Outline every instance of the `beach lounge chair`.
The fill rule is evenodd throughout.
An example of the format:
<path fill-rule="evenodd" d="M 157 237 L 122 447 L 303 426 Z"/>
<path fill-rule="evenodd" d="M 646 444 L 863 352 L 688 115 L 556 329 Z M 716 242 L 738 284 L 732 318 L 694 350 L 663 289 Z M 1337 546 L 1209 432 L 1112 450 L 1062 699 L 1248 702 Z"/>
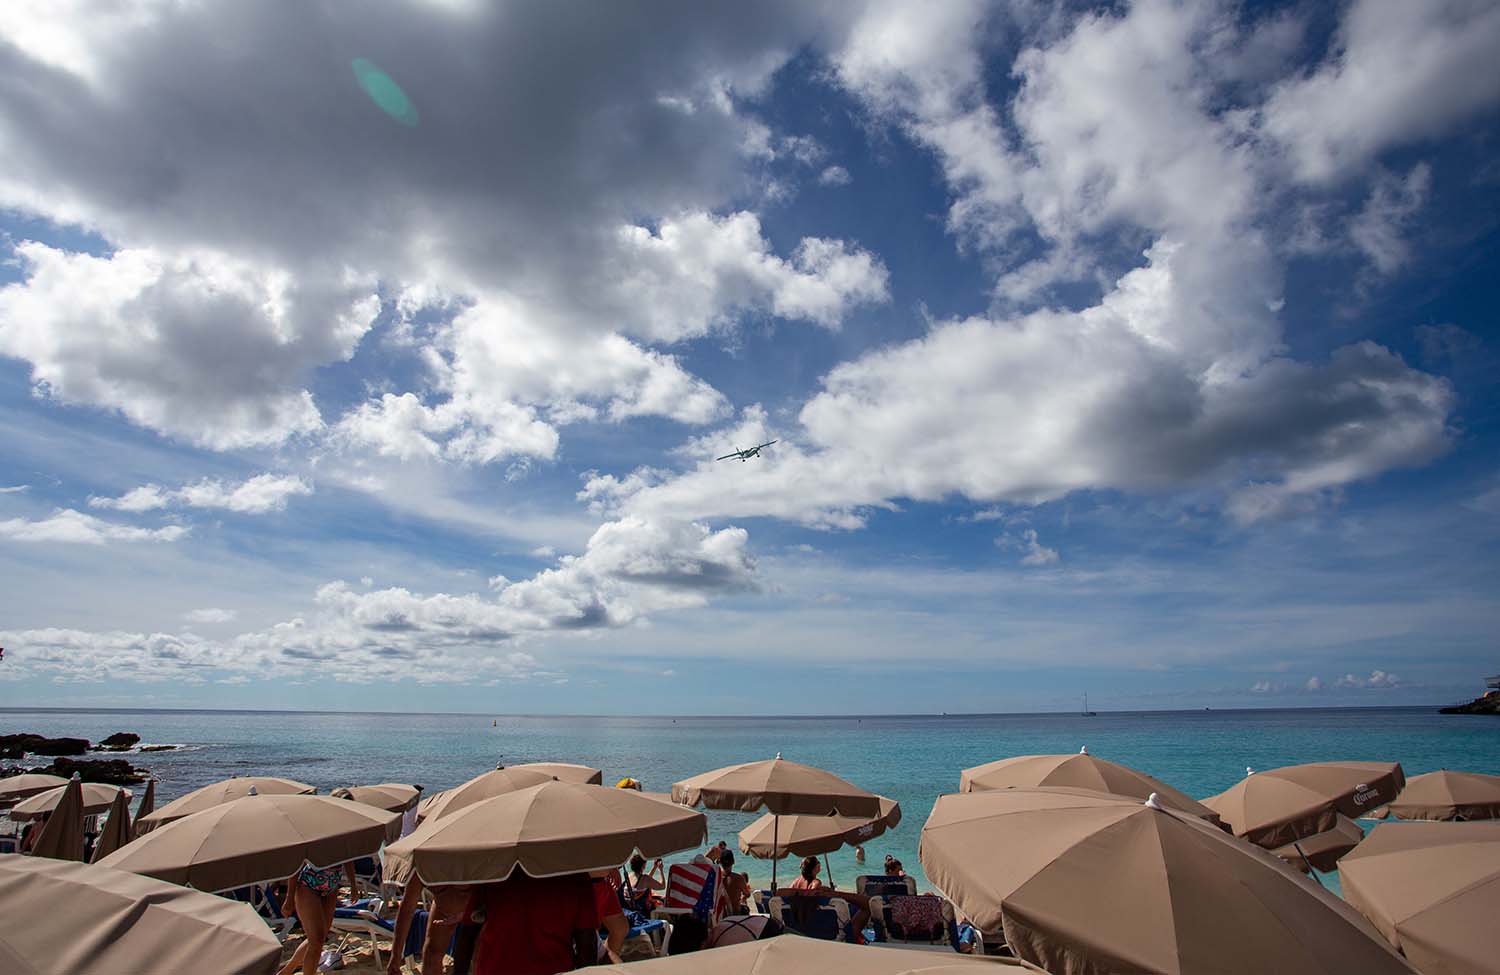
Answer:
<path fill-rule="evenodd" d="M 914 895 L 899 894 L 889 897 L 875 896 L 870 899 L 870 911 L 878 942 L 914 948 L 936 948 L 957 951 L 959 942 L 958 927 L 952 903 L 934 894 Z"/>
<path fill-rule="evenodd" d="M 382 956 L 382 942 L 386 953 L 394 949 L 393 941 L 395 924 L 393 919 L 382 918 L 375 911 L 353 908 L 336 908 L 332 930 L 344 936 L 335 949 L 343 953 L 351 935 L 358 935 L 367 939 L 370 943 L 377 967 L 383 970 L 386 964 Z"/>
<path fill-rule="evenodd" d="M 909 876 L 903 877 L 894 877 L 882 874 L 876 875 L 860 875 L 855 878 L 855 891 L 866 897 L 905 895 L 917 895 L 917 888 L 915 879 Z"/>
<path fill-rule="evenodd" d="M 231 891 L 226 897 L 249 904 L 272 930 L 278 940 L 284 942 L 298 924 L 295 914 L 290 917 L 283 917 L 279 899 L 270 885 L 263 884 Z"/>
<path fill-rule="evenodd" d="M 692 914 L 709 927 L 716 923 L 723 911 L 723 889 L 717 866 L 705 858 L 700 856 L 685 864 L 674 864 L 669 868 L 664 903 L 652 912 L 653 918 L 669 920 L 684 914 Z"/>
<path fill-rule="evenodd" d="M 841 898 L 807 895 L 773 896 L 768 903 L 768 914 L 777 920 L 788 930 L 804 936 L 831 941 L 850 941 L 851 915 L 848 902 Z"/>

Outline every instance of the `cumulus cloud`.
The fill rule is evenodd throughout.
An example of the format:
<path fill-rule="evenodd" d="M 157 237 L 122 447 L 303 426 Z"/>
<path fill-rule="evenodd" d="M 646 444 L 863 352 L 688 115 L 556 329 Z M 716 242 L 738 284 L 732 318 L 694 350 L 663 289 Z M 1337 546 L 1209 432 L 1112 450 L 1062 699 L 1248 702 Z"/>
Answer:
<path fill-rule="evenodd" d="M 1429 165 L 1419 162 L 1403 179 L 1387 173 L 1375 181 L 1368 199 L 1358 215 L 1350 223 L 1350 238 L 1358 249 L 1366 255 L 1375 269 L 1383 274 L 1393 273 L 1408 261 L 1410 250 L 1405 234 L 1413 218 L 1426 201 L 1431 182 L 1431 170 Z"/>
<path fill-rule="evenodd" d="M 656 613 L 702 606 L 713 596 L 755 591 L 759 586 L 756 565 L 747 548 L 748 533 L 734 528 L 714 530 L 692 523 L 627 518 L 600 526 L 581 554 L 561 557 L 558 566 L 516 583 L 498 578 L 489 593 L 420 594 L 401 587 L 359 590 L 339 581 L 318 588 L 310 612 L 266 628 L 214 640 L 188 632 L 173 634 L 41 629 L 0 633 L 17 670 L 83 679 L 117 678 L 149 680 L 220 670 L 255 672 L 259 676 L 285 676 L 315 665 L 320 673 L 343 680 L 408 679 L 429 682 L 461 681 L 478 676 L 523 678 L 549 673 L 522 644 L 529 638 L 550 633 L 581 633 L 629 625 Z M 233 611 L 208 607 L 185 614 L 188 622 L 219 623 L 233 621 Z M 7 522 L 0 522 L 0 534 L 10 534 Z"/>
<path fill-rule="evenodd" d="M 656 415 L 699 424 L 719 415 L 723 398 L 648 343 L 681 341 L 754 311 L 834 327 L 853 306 L 885 298 L 885 268 L 856 244 L 810 236 L 785 257 L 773 253 L 752 213 L 727 211 L 762 133 L 771 154 L 812 166 L 824 150 L 810 137 L 778 134 L 736 109 L 736 98 L 756 94 L 793 51 L 840 17 L 790 2 L 777 11 L 590 11 L 587 33 L 565 7 L 436 9 L 403 0 L 385 0 L 359 13 L 246 11 L 231 4 L 145 5 L 103 17 L 83 4 L 9 6 L 0 30 L 9 42 L 0 54 L 0 138 L 10 148 L 0 203 L 41 218 L 89 226 L 115 249 L 102 257 L 22 244 L 24 279 L 0 292 L 0 353 L 29 362 L 37 389 L 66 402 L 109 407 L 140 425 L 217 449 L 273 444 L 322 429 L 310 374 L 352 356 L 381 309 L 375 295 L 442 295 L 453 318 L 425 337 L 440 349 L 431 387 L 390 389 L 341 420 L 334 439 L 402 457 L 423 455 L 476 463 L 554 455 L 559 423 Z M 338 51 L 376 56 L 417 108 L 402 126 L 371 104 Z M 572 43 L 571 57 L 536 57 L 538 37 Z M 247 73 L 235 65 L 264 64 L 274 51 L 275 69 Z M 200 40 L 208 35 L 222 42 L 210 57 Z"/>
<path fill-rule="evenodd" d="M 1321 691 L 1324 687 L 1321 678 L 1314 676 L 1308 678 L 1304 685 L 1304 690 L 1311 692 Z"/>
<path fill-rule="evenodd" d="M 850 173 L 844 166 L 834 165 L 825 168 L 819 175 L 818 182 L 824 186 L 844 186 L 849 184 L 852 180 Z"/>
<path fill-rule="evenodd" d="M 115 524 L 72 509 L 58 509 L 48 518 L 37 520 L 19 518 L 0 520 L 0 536 L 21 542 L 102 545 L 113 542 L 150 541 L 174 542 L 188 534 L 189 528 L 182 526 L 172 525 L 151 529 Z"/>
<path fill-rule="evenodd" d="M 1351 673 L 1345 675 L 1337 679 L 1334 684 L 1335 688 L 1365 689 L 1376 689 L 1391 688 L 1403 686 L 1405 682 L 1396 675 L 1377 669 L 1372 671 L 1368 677 L 1361 677 Z"/>
<path fill-rule="evenodd" d="M 284 509 L 292 496 L 312 494 L 312 486 L 298 476 L 265 473 L 254 476 L 238 484 L 227 483 L 218 479 L 209 478 L 175 489 L 166 489 L 154 484 L 142 485 L 116 498 L 90 497 L 89 504 L 94 507 L 134 512 L 140 512 L 180 505 L 189 507 L 226 510 L 247 514 L 261 514 Z"/>
<path fill-rule="evenodd" d="M 1329 181 L 1358 168 L 1387 148 L 1438 136 L 1500 102 L 1500 74 L 1493 70 L 1493 51 L 1500 46 L 1500 8 L 1483 0 L 1441 0 L 1417 5 L 1397 0 L 1355 0 L 1344 14 L 1328 60 L 1312 72 L 1281 83 L 1263 108 L 1263 129 L 1284 146 L 1298 179 L 1313 182 Z"/>

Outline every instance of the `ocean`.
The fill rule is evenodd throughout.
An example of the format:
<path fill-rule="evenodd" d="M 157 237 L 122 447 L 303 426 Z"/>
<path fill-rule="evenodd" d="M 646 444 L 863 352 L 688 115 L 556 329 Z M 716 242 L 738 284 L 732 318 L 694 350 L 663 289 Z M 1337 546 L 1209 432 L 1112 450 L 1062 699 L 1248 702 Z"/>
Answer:
<path fill-rule="evenodd" d="M 1434 708 L 1222 710 L 1078 714 L 802 717 L 664 717 L 658 718 L 151 710 L 0 709 L 0 733 L 29 732 L 100 739 L 118 730 L 139 733 L 145 743 L 177 743 L 179 751 L 126 755 L 158 778 L 158 804 L 202 785 L 233 775 L 280 775 L 316 785 L 321 793 L 339 786 L 393 782 L 419 783 L 429 792 L 453 786 L 496 765 L 541 761 L 575 762 L 603 769 L 607 784 L 629 775 L 651 790 L 666 791 L 677 779 L 733 763 L 782 756 L 833 771 L 861 786 L 901 802 L 901 825 L 870 843 L 864 868 L 847 849 L 830 857 L 833 879 L 845 884 L 860 872 L 877 872 L 885 854 L 894 854 L 922 882 L 917 846 L 921 828 L 937 795 L 957 789 L 960 769 L 1012 755 L 1075 752 L 1085 745 L 1091 753 L 1147 772 L 1200 799 L 1231 786 L 1249 766 L 1259 769 L 1320 760 L 1400 760 L 1409 776 L 1445 767 L 1500 775 L 1500 719 L 1439 715 Z M 737 848 L 736 833 L 757 818 L 753 814 L 709 812 L 711 837 Z M 740 855 L 737 866 L 759 884 L 770 878 L 770 864 Z M 796 865 L 783 860 L 779 875 L 792 876 Z"/>

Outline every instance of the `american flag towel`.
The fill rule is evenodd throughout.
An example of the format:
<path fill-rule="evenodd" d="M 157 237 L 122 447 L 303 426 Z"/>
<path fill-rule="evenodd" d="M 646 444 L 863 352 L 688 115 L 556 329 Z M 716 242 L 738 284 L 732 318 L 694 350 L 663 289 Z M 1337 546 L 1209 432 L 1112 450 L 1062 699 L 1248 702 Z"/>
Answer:
<path fill-rule="evenodd" d="M 691 910 L 694 916 L 707 923 L 716 917 L 718 910 L 719 878 L 717 866 L 701 855 L 686 864 L 674 864 L 669 868 L 665 907 Z"/>

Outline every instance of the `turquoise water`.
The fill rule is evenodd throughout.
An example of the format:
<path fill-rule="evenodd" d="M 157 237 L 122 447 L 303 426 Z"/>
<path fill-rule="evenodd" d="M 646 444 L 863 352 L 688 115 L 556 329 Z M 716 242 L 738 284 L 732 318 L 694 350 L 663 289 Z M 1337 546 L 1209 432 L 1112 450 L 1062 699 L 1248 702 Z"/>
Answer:
<path fill-rule="evenodd" d="M 643 781 L 648 790 L 665 791 L 680 778 L 736 762 L 783 756 L 834 771 L 857 784 L 901 802 L 902 824 L 870 844 L 864 870 L 847 850 L 831 857 L 834 880 L 844 882 L 893 853 L 920 879 L 916 850 L 920 830 L 938 794 L 956 790 L 960 769 L 1011 755 L 1074 752 L 1084 745 L 1095 755 L 1141 769 L 1200 799 L 1222 790 L 1242 776 L 1245 769 L 1333 759 L 1400 761 L 1410 775 L 1445 767 L 1500 775 L 1500 719 L 1439 715 L 1429 708 L 1110 713 L 1088 718 L 1077 715 L 1027 715 L 798 718 L 622 718 L 245 712 L 0 710 L 0 733 L 25 731 L 99 739 L 115 731 L 135 731 L 147 742 L 183 744 L 184 750 L 135 756 L 132 761 L 153 770 L 161 801 L 230 775 L 282 775 L 327 788 L 391 781 L 421 783 L 429 792 L 456 784 L 501 762 L 566 761 L 601 767 L 608 783 L 628 774 Z M 711 812 L 711 837 L 736 846 L 736 832 L 757 818 L 750 814 Z M 741 856 L 737 865 L 759 883 L 770 876 L 769 864 Z"/>

